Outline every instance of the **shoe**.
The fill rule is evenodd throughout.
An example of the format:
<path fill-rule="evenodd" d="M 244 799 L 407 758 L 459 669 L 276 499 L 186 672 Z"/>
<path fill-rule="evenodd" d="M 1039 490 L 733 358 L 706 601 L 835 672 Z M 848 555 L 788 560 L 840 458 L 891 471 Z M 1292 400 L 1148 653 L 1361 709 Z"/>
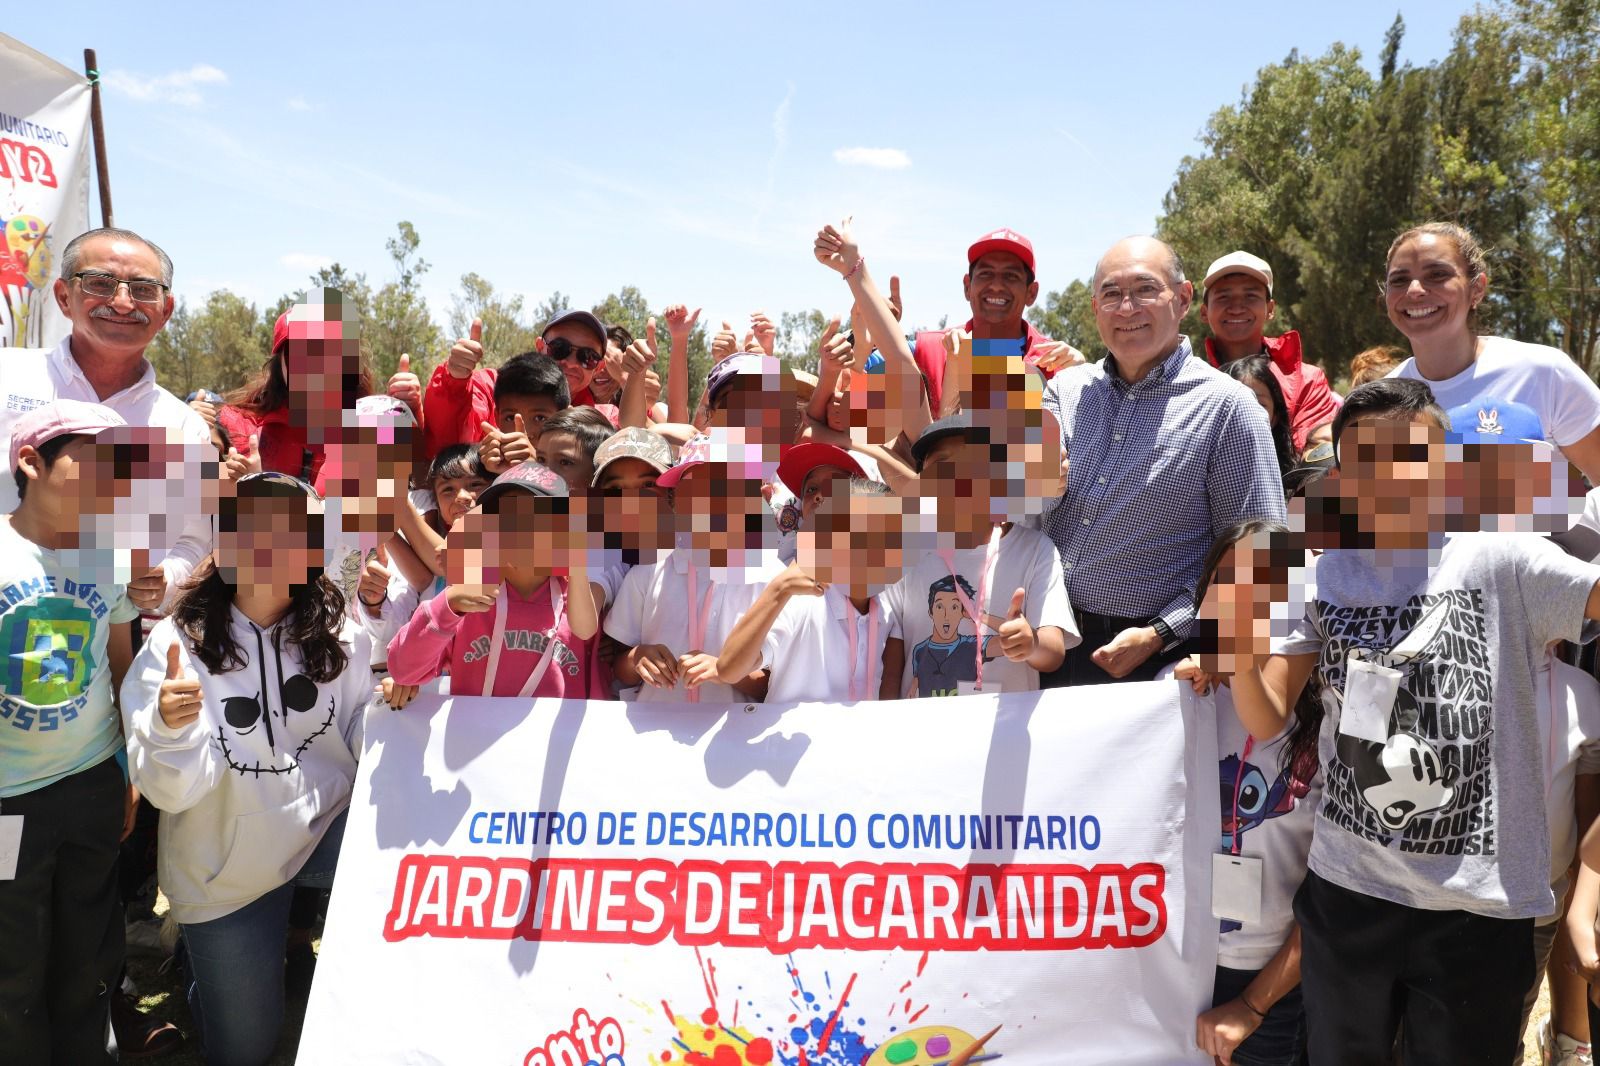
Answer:
<path fill-rule="evenodd" d="M 316 956 L 310 944 L 304 942 L 292 944 L 288 947 L 285 963 L 285 994 L 292 998 L 308 998 L 312 984 L 316 965 Z"/>
<path fill-rule="evenodd" d="M 1590 1044 L 1580 1042 L 1562 1033 L 1552 1033 L 1551 1023 L 1547 1019 L 1540 1029 L 1538 1042 L 1542 1060 L 1545 1066 L 1594 1066 Z"/>
<path fill-rule="evenodd" d="M 183 1045 L 184 1035 L 173 1023 L 153 1018 L 139 1011 L 135 997 L 119 990 L 112 994 L 110 1009 L 111 1021 L 121 1061 L 135 1060 L 159 1057 L 171 1053 Z"/>

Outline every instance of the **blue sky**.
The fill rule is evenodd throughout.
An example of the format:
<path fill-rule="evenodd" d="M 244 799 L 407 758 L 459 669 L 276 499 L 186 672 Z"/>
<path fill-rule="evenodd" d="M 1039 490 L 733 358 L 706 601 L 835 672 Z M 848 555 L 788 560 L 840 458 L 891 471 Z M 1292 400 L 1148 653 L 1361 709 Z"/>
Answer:
<path fill-rule="evenodd" d="M 809 257 L 817 226 L 850 213 L 875 275 L 901 274 L 911 323 L 965 317 L 960 285 L 966 244 L 988 229 L 1008 225 L 1034 240 L 1045 290 L 1088 274 L 1099 251 L 1121 235 L 1150 230 L 1177 167 L 1216 106 L 1236 101 L 1257 70 L 1295 48 L 1315 56 L 1336 40 L 1358 47 L 1371 66 L 1398 6 L 1409 25 L 1402 57 L 1420 66 L 1443 55 L 1465 2 L 1349 0 L 1334 4 L 1182 3 L 1014 4 L 482 4 L 466 0 L 448 5 L 303 4 L 17 5 L 4 31 L 73 68 L 87 45 L 99 49 L 116 220 L 163 243 L 177 264 L 176 289 L 193 303 L 222 286 L 261 304 L 298 287 L 317 264 L 338 260 L 380 284 L 391 276 L 382 245 L 400 218 L 416 224 L 432 269 L 424 288 L 441 325 L 457 278 L 469 269 L 534 302 L 557 288 L 584 306 L 633 283 L 657 306 L 679 301 L 740 322 L 755 308 L 845 310 L 843 284 Z"/>

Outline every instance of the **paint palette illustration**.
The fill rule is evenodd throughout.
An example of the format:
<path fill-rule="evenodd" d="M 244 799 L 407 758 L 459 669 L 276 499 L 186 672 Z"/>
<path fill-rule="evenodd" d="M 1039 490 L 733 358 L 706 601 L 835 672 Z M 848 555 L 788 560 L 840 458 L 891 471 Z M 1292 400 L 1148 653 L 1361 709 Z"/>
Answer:
<path fill-rule="evenodd" d="M 977 1042 L 977 1038 L 959 1029 L 947 1026 L 925 1026 L 908 1030 L 891 1038 L 876 1049 L 862 1066 L 943 1066 Z M 987 1046 L 968 1061 L 972 1063 L 988 1062 L 1001 1058 L 1000 1054 Z"/>

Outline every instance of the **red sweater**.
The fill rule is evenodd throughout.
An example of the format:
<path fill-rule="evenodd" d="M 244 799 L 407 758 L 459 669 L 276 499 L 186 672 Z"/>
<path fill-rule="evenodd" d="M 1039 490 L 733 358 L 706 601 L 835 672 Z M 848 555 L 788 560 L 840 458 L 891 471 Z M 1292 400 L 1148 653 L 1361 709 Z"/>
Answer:
<path fill-rule="evenodd" d="M 319 492 L 323 491 L 322 469 L 326 456 L 325 445 L 308 445 L 305 428 L 291 426 L 286 407 L 258 415 L 231 405 L 225 405 L 217 411 L 218 421 L 228 436 L 232 447 L 248 458 L 250 454 L 249 437 L 258 436 L 263 470 L 289 474 L 311 482 Z"/>
<path fill-rule="evenodd" d="M 466 380 L 449 374 L 448 365 L 442 362 L 433 370 L 423 395 L 423 435 L 426 454 L 429 461 L 444 448 L 457 443 L 475 443 L 482 438 L 481 423 L 497 424 L 497 412 L 494 400 L 494 391 L 498 373 L 495 367 L 479 367 Z M 593 398 L 585 388 L 572 398 L 573 405 L 593 405 Z"/>

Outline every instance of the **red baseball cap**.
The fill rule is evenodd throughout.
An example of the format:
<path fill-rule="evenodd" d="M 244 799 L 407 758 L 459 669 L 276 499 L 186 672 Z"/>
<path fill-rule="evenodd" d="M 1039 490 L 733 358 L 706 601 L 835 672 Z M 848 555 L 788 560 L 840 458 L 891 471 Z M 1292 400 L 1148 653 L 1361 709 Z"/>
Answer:
<path fill-rule="evenodd" d="M 794 445 L 786 450 L 778 466 L 777 477 L 797 498 L 801 496 L 805 479 L 813 469 L 820 467 L 831 467 L 840 469 L 856 477 L 867 477 L 860 465 L 848 451 L 830 443 L 811 441 Z"/>
<path fill-rule="evenodd" d="M 274 324 L 271 349 L 271 354 L 275 355 L 286 345 L 289 338 L 288 317 L 288 312 L 286 311 L 279 315 Z"/>
<path fill-rule="evenodd" d="M 969 266 L 985 254 L 998 251 L 1013 254 L 1020 258 L 1029 270 L 1036 273 L 1034 250 L 1032 244 L 1027 238 L 1012 230 L 1003 228 L 986 234 L 969 247 L 968 256 Z"/>

